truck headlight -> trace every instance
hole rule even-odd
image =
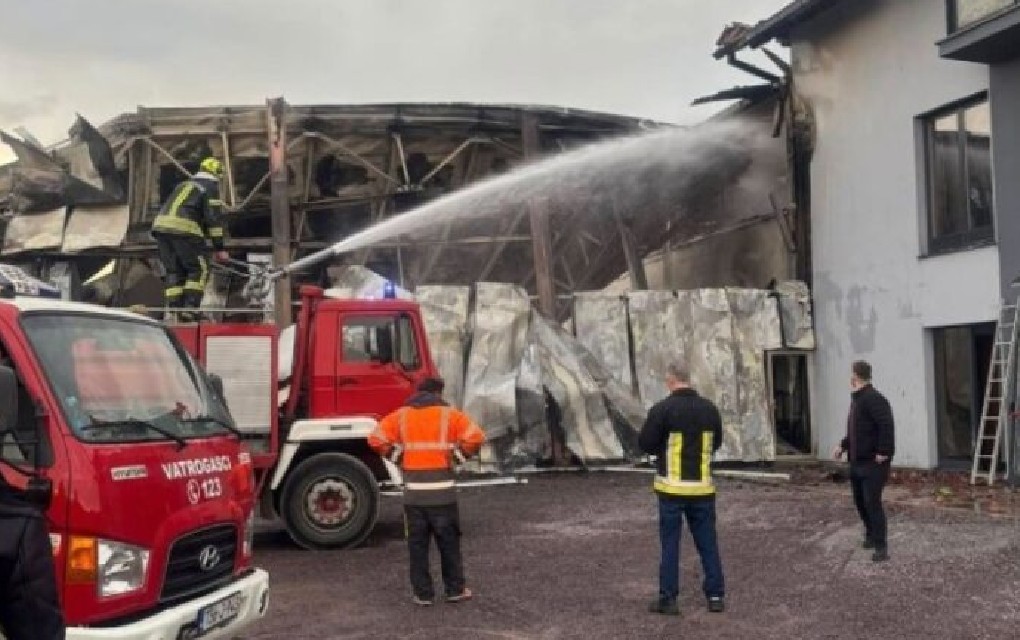
[[[122,543],[98,539],[97,551],[98,569],[98,587],[100,597],[108,597],[129,593],[140,589],[145,585],[150,555],[149,550]]]
[[[244,531],[244,537],[242,551],[244,558],[251,558],[253,551],[253,543],[255,523],[255,509],[253,508],[245,522]]]

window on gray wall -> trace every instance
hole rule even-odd
[[[1008,7],[1018,4],[1018,0],[947,0],[948,31],[952,33],[958,30],[974,24],[1000,12]]]
[[[927,201],[929,251],[934,253],[959,250],[991,242],[994,237],[992,180],[990,150],[990,113],[986,97],[982,97],[938,112],[925,118],[926,158],[928,202]]]

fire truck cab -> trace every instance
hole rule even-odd
[[[23,490],[47,515],[63,610],[70,639],[230,638],[264,615],[268,602],[268,574],[252,565],[255,490],[252,464],[213,383],[163,325],[136,314],[53,299],[53,289],[0,265],[0,400],[0,473],[7,484]]]
[[[372,530],[378,518],[380,487],[402,485],[401,473],[393,463],[378,456],[368,447],[366,439],[382,417],[401,406],[424,378],[437,375],[417,303],[394,299],[329,299],[319,287],[301,286],[301,305],[296,324],[281,331],[274,324],[248,323],[206,323],[181,325],[173,328],[189,352],[204,364],[206,370],[222,379],[224,398],[253,455],[263,515],[281,518],[294,542],[308,549],[344,548],[359,545]]]

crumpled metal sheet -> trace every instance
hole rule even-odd
[[[628,315],[633,338],[634,370],[640,399],[646,410],[667,395],[664,377],[667,366],[683,356],[683,336],[679,302],[672,291],[637,291],[628,293]]]
[[[679,292],[645,291],[628,293],[628,317],[634,341],[635,368],[642,403],[646,409],[668,395],[664,380],[667,368],[674,360],[685,363],[691,374],[693,387],[719,407],[725,438],[716,460],[762,461],[775,459],[775,436],[764,363],[765,350],[781,348],[782,342],[776,301],[767,291],[740,289],[699,289]]]
[[[737,356],[730,303],[724,289],[700,289],[676,292],[686,339],[683,359],[689,370],[694,388],[704,397],[715,403],[720,412],[723,425],[723,444],[717,455],[718,460],[740,459],[742,449],[741,412],[739,404],[739,383],[735,373]]]
[[[66,253],[74,253],[100,247],[119,247],[127,234],[130,216],[129,207],[125,205],[97,206],[77,206],[72,208],[68,217],[61,250]]]
[[[62,206],[51,211],[16,215],[9,221],[5,232],[3,246],[3,255],[25,251],[58,248],[63,242],[66,213],[66,208]]]
[[[467,367],[463,408],[486,432],[489,442],[482,452],[481,463],[484,468],[495,464],[501,452],[508,449],[518,423],[516,400],[519,367],[528,343],[529,318],[531,306],[526,290],[514,285],[491,283],[477,283],[471,345]]]
[[[585,292],[574,295],[572,331],[579,341],[602,364],[609,374],[619,381],[625,388],[632,389],[635,384],[631,369],[628,321],[626,300],[619,296]]]
[[[16,204],[19,211],[48,209],[61,205],[88,204],[113,204],[124,198],[109,144],[83,117],[79,116],[69,131],[70,141],[51,154],[33,144],[8,135],[0,131],[0,142],[11,147],[18,159],[10,168],[13,176],[9,186],[10,192],[0,194]]]
[[[815,337],[813,325],[810,290],[805,282],[798,281],[782,281],[775,286],[779,296],[779,308],[782,324],[783,340],[786,348],[810,350],[815,349]]]
[[[778,310],[775,299],[764,290],[728,289],[727,296],[730,302],[733,324],[733,333],[737,354],[735,375],[739,388],[739,401],[738,405],[740,444],[736,459],[746,462],[775,460],[775,428],[765,364],[765,351],[782,347]]]
[[[444,399],[453,406],[461,406],[464,392],[464,356],[467,347],[470,294],[470,288],[465,286],[430,286],[418,286],[414,294],[420,306],[433,361],[445,383]]]
[[[632,388],[626,387],[613,376],[591,352],[578,343],[577,348],[579,358],[582,365],[598,384],[604,397],[617,438],[628,456],[636,459],[642,456],[637,440],[647,414],[646,410]]]
[[[540,347],[529,337],[529,343],[522,356],[519,367],[516,386],[517,416],[517,431],[509,446],[502,450],[502,466],[510,469],[533,466],[539,461],[552,459],[552,427],[559,421],[553,419],[554,408],[542,383],[542,368],[539,355]]]
[[[600,386],[584,365],[582,354],[584,347],[568,334],[535,311],[532,315],[532,338],[537,348],[542,383],[554,399],[560,411],[560,423],[563,429],[564,441],[569,450],[585,464],[621,461],[626,456],[618,438],[604,400]]]

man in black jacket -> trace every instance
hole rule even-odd
[[[59,603],[51,545],[45,519],[40,511],[23,500],[19,493],[0,478],[0,636],[12,640],[63,640],[65,636],[65,625]]]
[[[724,609],[724,581],[715,528],[715,490],[711,474],[711,456],[722,444],[721,416],[713,403],[699,395],[690,385],[690,376],[685,366],[676,363],[667,369],[666,383],[671,395],[651,408],[639,437],[639,446],[647,453],[657,456],[657,472],[653,487],[658,496],[659,506],[661,554],[658,597],[649,607],[651,612],[678,616],[680,537],[683,519],[685,515],[701,559],[704,575],[703,592],[707,599],[709,611],[721,613]]]
[[[847,423],[847,435],[832,453],[837,460],[847,453],[850,466],[852,491],[854,502],[865,528],[864,549],[874,549],[873,561],[879,562],[888,560],[887,531],[887,522],[882,503],[882,492],[889,476],[891,461],[895,451],[894,440],[894,420],[890,405],[886,398],[871,385],[872,369],[869,363],[862,361],[853,362],[851,379],[852,397]]]

